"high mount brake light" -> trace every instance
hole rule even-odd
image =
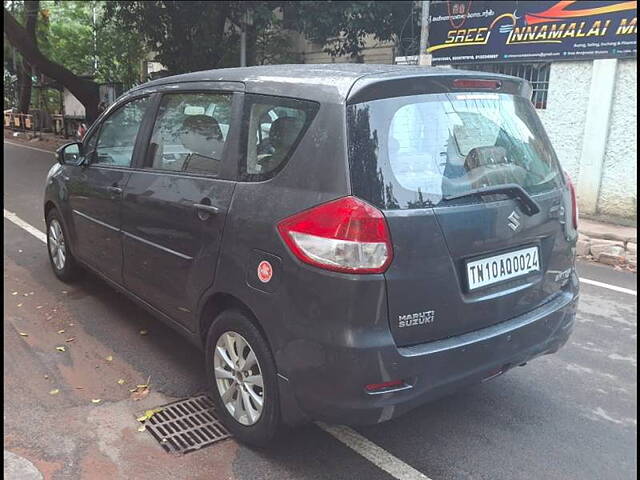
[[[385,382],[376,384],[369,384],[365,386],[365,390],[372,393],[375,392],[382,392],[388,390],[396,389],[402,387],[406,385],[403,380],[393,380]]]
[[[572,212],[572,220],[573,226],[577,231],[578,225],[578,212],[577,195],[575,187],[568,173],[564,170],[564,174],[566,182],[571,194]]]
[[[369,204],[355,197],[347,196],[306,210],[280,221],[277,226],[279,232],[285,243],[296,257],[304,262],[317,267],[334,271],[359,274],[370,273],[384,273],[392,259],[392,247],[388,227],[382,212]]]
[[[488,89],[495,90],[500,88],[501,82],[497,80],[483,79],[468,79],[460,78],[453,81],[453,85],[455,88],[476,89]]]

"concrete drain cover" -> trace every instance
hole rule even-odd
[[[167,452],[174,453],[186,453],[197,450],[229,437],[229,433],[216,416],[213,403],[209,397],[203,394],[166,405],[160,407],[162,411],[155,414],[148,420],[144,422],[145,427]]]

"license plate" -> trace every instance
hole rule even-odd
[[[538,246],[521,249],[502,254],[473,261],[467,263],[467,282],[470,291],[471,290],[501,282],[505,280],[511,279],[523,276],[531,272],[540,270],[539,251]]]

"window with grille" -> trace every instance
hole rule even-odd
[[[536,109],[545,109],[547,104],[550,70],[550,63],[498,63],[496,64],[474,64],[454,65],[454,68],[505,74],[525,79],[530,82],[533,89],[532,98],[532,102]]]

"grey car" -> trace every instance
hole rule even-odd
[[[44,210],[52,269],[61,280],[70,281],[80,266],[94,272],[204,350],[207,376],[219,417],[240,441],[265,446],[283,424],[295,425],[312,420],[359,425],[383,422],[463,386],[492,378],[541,355],[556,352],[567,340],[574,324],[579,289],[575,266],[577,215],[575,191],[559,162],[532,104],[530,84],[515,77],[450,69],[357,64],[351,65],[285,65],[214,70],[164,78],[133,88],[108,108],[87,132],[82,141],[61,147],[46,182]]]

